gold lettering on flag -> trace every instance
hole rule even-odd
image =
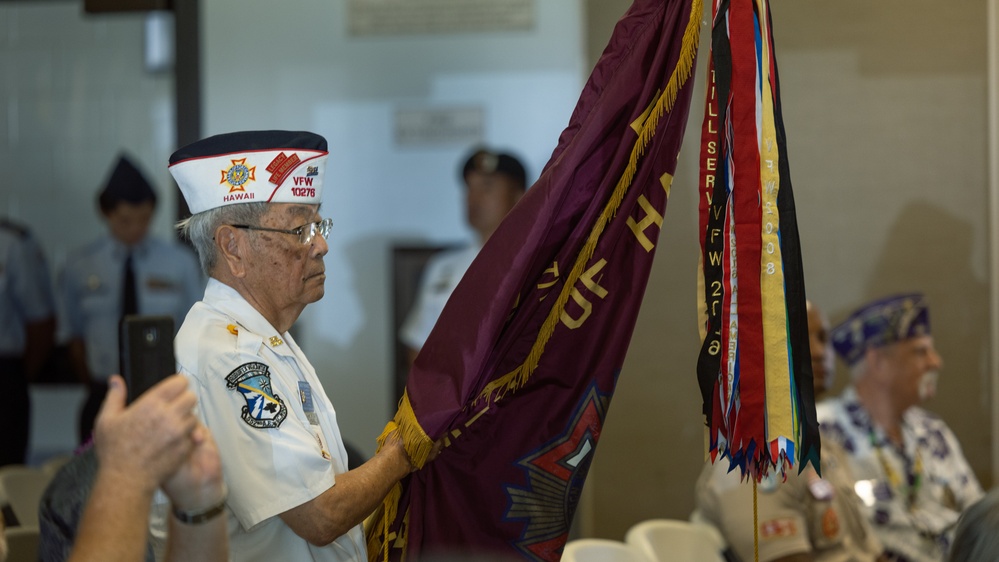
[[[667,172],[660,176],[660,182],[663,187],[665,193],[668,199],[670,193],[671,185],[673,180],[673,176]]]
[[[570,296],[583,311],[581,315],[577,318],[573,318],[564,308],[561,313],[560,319],[564,325],[570,329],[576,329],[582,326],[586,320],[592,313],[592,303],[584,297],[577,287],[573,287],[570,292]],[[579,279],[588,290],[601,299],[605,298],[609,294],[607,290],[598,284],[598,280],[593,279],[603,268],[607,263],[606,259],[601,259],[579,276]]]
[[[465,427],[469,427],[476,421],[484,414],[490,409],[488,404],[484,407],[465,423]]]
[[[656,93],[652,100],[640,116],[629,125],[636,133],[641,134],[645,123],[654,108],[658,102],[661,92],[660,88]]]
[[[552,280],[547,282],[542,282],[537,284],[537,289],[544,289],[553,286],[557,281],[559,277],[558,263],[557,260],[553,262],[552,266],[546,269],[543,273],[544,275],[551,274],[552,276]]]
[[[627,217],[627,225],[635,235],[637,239],[647,253],[651,251],[656,245],[645,235],[644,230],[653,224],[661,228],[663,221],[663,217],[653,206],[644,195],[640,195],[638,199],[638,205],[645,211],[646,215],[641,221],[637,222],[631,217]]]

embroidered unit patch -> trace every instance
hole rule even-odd
[[[230,373],[226,378],[227,388],[240,392],[247,403],[242,408],[242,419],[250,426],[256,428],[278,428],[287,416],[287,408],[280,396],[276,395],[272,390],[270,379],[269,367],[263,363],[251,362],[242,365]]]

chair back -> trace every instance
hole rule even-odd
[[[38,515],[41,498],[50,480],[50,476],[40,469],[21,465],[8,465],[0,468],[0,488],[2,488],[2,494],[6,499],[18,520],[20,525],[26,527],[38,527],[39,523]]]
[[[8,546],[8,553],[6,562],[34,562],[38,561],[39,543],[40,538],[38,526],[19,526],[6,528],[5,535]]]
[[[631,527],[626,534],[625,542],[641,549],[654,562],[724,562],[722,551],[724,547],[715,535],[700,525],[682,520],[654,519],[641,522]]]
[[[561,560],[565,562],[653,562],[640,548],[618,541],[603,539],[586,538],[573,540],[566,543]]]

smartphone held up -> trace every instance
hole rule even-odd
[[[121,323],[120,346],[122,376],[125,380],[128,390],[128,402],[132,401],[160,381],[176,372],[176,365],[173,348],[174,331],[173,318],[168,316],[130,315],[124,317]]]

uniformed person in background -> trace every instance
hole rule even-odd
[[[5,402],[0,414],[3,431],[0,440],[0,466],[7,464],[25,464],[29,438],[30,406],[28,382],[37,375],[52,348],[55,325],[55,313],[51,286],[47,266],[39,246],[27,230],[4,219],[0,219],[0,379],[3,385]]]
[[[205,283],[194,255],[187,247],[147,235],[156,206],[156,193],[139,169],[123,154],[97,197],[100,213],[107,226],[108,234],[69,254],[58,282],[60,314],[60,340],[67,344],[71,365],[79,380],[89,386],[89,395],[81,412],[79,429],[81,442],[89,438],[98,409],[107,391],[106,381],[110,374],[119,373],[119,325],[122,317],[129,314],[168,315],[174,318],[175,327],[179,327],[189,309],[203,294]]]
[[[823,440],[821,454],[821,479],[810,464],[800,475],[797,466],[788,473],[786,483],[773,474],[757,486],[759,558],[760,562],[837,561],[870,561],[878,559],[883,549],[862,514],[843,452],[835,443]],[[741,481],[738,468],[730,472],[727,459],[719,459],[715,464],[707,463],[697,483],[696,502],[699,517],[718,528],[734,553],[744,562],[754,560],[753,486],[747,481]],[[815,393],[819,397],[831,384],[833,371],[828,324],[820,309],[809,301],[808,306],[808,324]]]
[[[416,301],[400,330],[400,340],[407,347],[410,363],[424,344],[451,294],[483,245],[526,191],[526,170],[519,160],[510,154],[494,152],[484,148],[476,148],[466,159],[461,170],[461,177],[465,186],[466,220],[477,236],[473,243],[461,248],[445,251],[435,255],[428,263],[422,278]]]

